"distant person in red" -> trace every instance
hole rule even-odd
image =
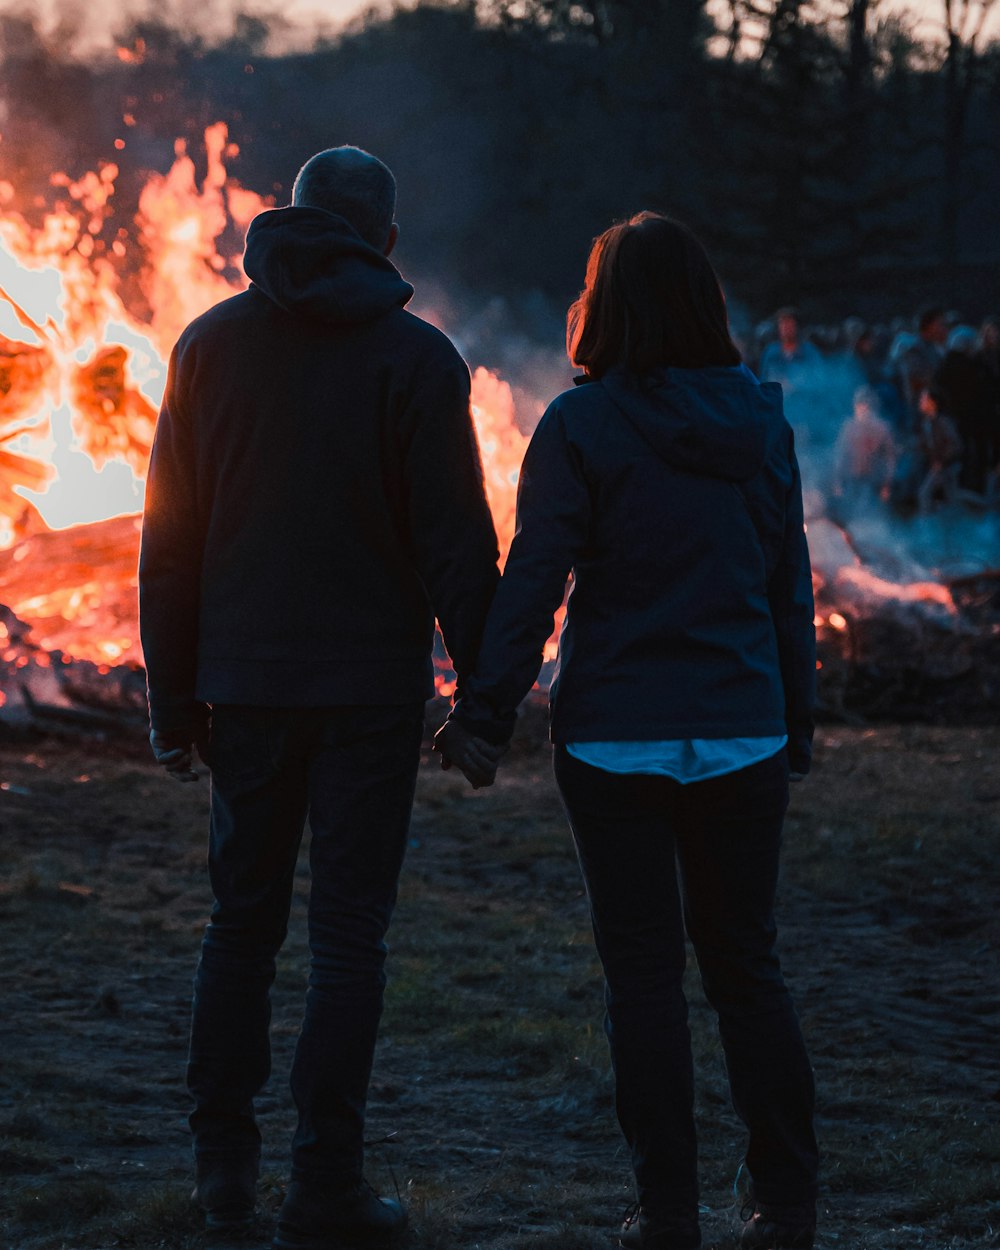
[[[588,262],[585,288],[570,313],[570,356],[584,374],[549,405],[531,439],[520,476],[516,532],[475,668],[436,743],[444,759],[488,783],[533,681],[570,573],[573,579],[550,698],[555,775],[579,854],[606,984],[606,1026],[614,1069],[618,1118],[630,1152],[638,1200],[619,1236],[629,1250],[693,1250],[701,1245],[693,1067],[684,985],[686,931],[694,946],[707,998],[718,1016],[733,1102],[747,1129],[746,1165],[753,1184],[740,1243],[744,1250],[809,1250],[815,1237],[817,1168],[812,1070],[775,947],[774,899],[789,779],[810,769],[815,672],[814,610],[799,472],[779,386],[758,382],[731,339],[720,284],[702,245],[686,227],[656,213],[643,213],[598,237]]]
[[[388,258],[397,237],[394,176],[378,159],[356,148],[342,147],[316,154],[298,173],[291,207],[264,212],[249,225],[244,266],[253,285],[191,323],[174,350],[151,458],[140,560],[141,636],[146,659],[153,751],[170,776],[192,780],[192,744],[197,744],[212,773],[209,868],[215,901],[196,977],[188,1074],[199,1201],[210,1233],[239,1233],[252,1225],[261,1143],[253,1103],[270,1075],[269,992],[286,929],[303,824],[310,823],[309,986],[290,1080],[298,1112],[288,1187],[274,1242],[276,1250],[384,1247],[399,1239],[407,1219],[399,1203],[376,1196],[362,1176],[365,1105],[383,995],[385,942],[406,841],[423,729],[424,702],[433,694],[431,653],[436,616],[460,682],[471,670],[498,575],[496,542],[470,410],[469,370],[445,335],[403,309],[413,292]]]
[[[889,500],[898,453],[890,427],[879,415],[879,398],[871,386],[862,386],[854,393],[853,417],[845,423],[838,438],[835,454],[833,493],[847,519],[859,508],[876,499],[884,502]]]

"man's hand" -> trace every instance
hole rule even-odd
[[[163,767],[171,778],[186,783],[198,780],[200,774],[193,770],[193,754],[196,735],[192,730],[162,731],[152,730],[149,740],[157,763]],[[202,744],[199,740],[198,745],[200,750]]]
[[[494,745],[470,734],[455,720],[448,720],[434,737],[433,750],[441,755],[441,768],[446,771],[454,764],[460,769],[474,789],[486,787],[493,784],[499,762],[508,749],[507,744]]]

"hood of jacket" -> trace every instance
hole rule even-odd
[[[660,458],[675,468],[736,481],[748,480],[761,470],[767,458],[770,434],[782,421],[782,391],[777,383],[760,383],[746,365],[694,369],[662,368],[640,378],[617,367],[608,371],[599,381],[617,407]]]
[[[414,291],[387,257],[362,239],[344,217],[313,207],[287,207],[263,212],[253,219],[248,230],[243,266],[252,283],[280,307],[292,313],[341,324],[368,321],[398,306],[406,305]]]

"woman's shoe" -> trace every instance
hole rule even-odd
[[[796,1205],[773,1205],[753,1199],[749,1219],[744,1211],[745,1222],[739,1243],[741,1250],[812,1250],[816,1228],[815,1204],[811,1203]]]
[[[655,1216],[647,1214],[640,1206],[636,1205],[626,1211],[619,1237],[620,1246],[625,1250],[697,1250],[701,1245],[701,1236],[697,1219],[683,1216]]]

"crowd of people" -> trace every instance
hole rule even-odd
[[[746,350],[762,380],[780,382],[784,390],[787,410],[807,462],[822,463],[825,480],[813,483],[829,496],[832,511],[847,519],[876,500],[904,511],[930,512],[941,507],[1000,508],[1000,317],[988,316],[977,329],[936,305],[920,311],[912,329],[901,323],[879,328],[852,317],[835,329],[804,331],[795,308],[782,308]]]

